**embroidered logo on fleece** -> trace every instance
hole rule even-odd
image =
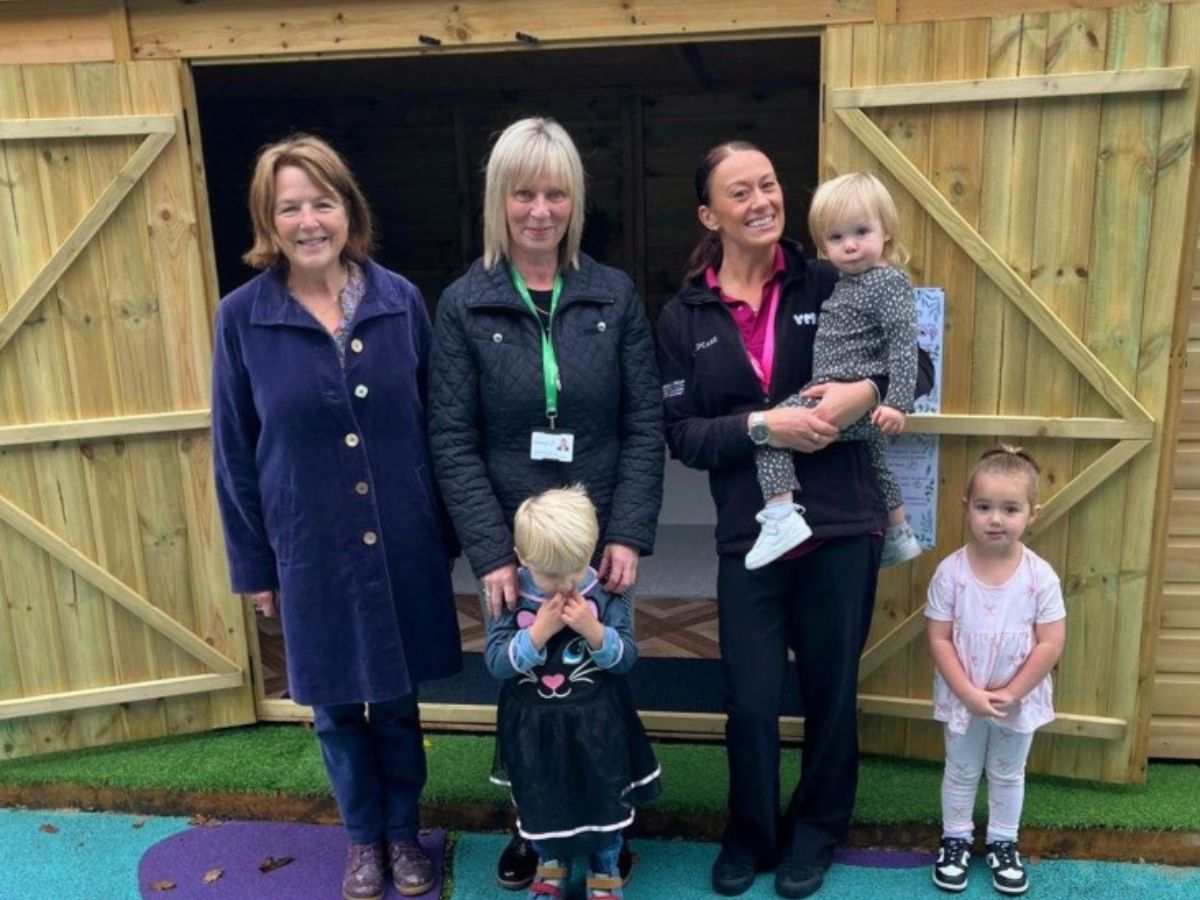
[[[698,352],[712,347],[718,342],[718,336],[715,335],[707,339],[700,341],[695,344],[694,352]]]
[[[811,325],[818,325],[818,313],[797,313],[793,315],[793,319],[798,326]]]
[[[662,384],[662,391],[664,399],[669,399],[681,396],[685,393],[685,381],[681,379]]]

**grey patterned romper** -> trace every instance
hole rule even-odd
[[[905,273],[890,266],[882,265],[857,275],[843,274],[822,309],[814,341],[812,385],[828,381],[851,382],[874,376],[888,376],[888,390],[880,402],[906,413],[912,413],[918,367],[916,313],[911,285]],[[887,438],[865,416],[840,433],[841,439],[866,441],[874,471],[889,511],[904,504],[898,486],[886,463]],[[800,488],[790,450],[763,446],[755,450],[758,479],[765,499]],[[819,401],[793,395],[780,402],[777,407],[815,407]]]

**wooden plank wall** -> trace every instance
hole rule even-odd
[[[332,56],[389,52],[421,54],[502,49],[530,49],[530,44],[517,38],[517,32],[537,38],[541,46],[582,46],[626,41],[699,40],[766,33],[797,34],[834,24],[932,21],[971,16],[1061,11],[1082,5],[1079,0],[792,0],[730,5],[726,0],[639,0],[635,8],[618,0],[404,0],[341,0],[264,0],[250,5],[238,0],[81,0],[0,0],[0,61],[11,63],[123,60],[134,58],[229,59]],[[1124,0],[1088,0],[1087,7],[1111,7]],[[433,50],[428,40],[440,42]]]
[[[1127,66],[1194,64],[1195,3],[1116,7],[1121,0],[1008,0],[809,0],[730,5],[714,0],[579,4],[571,0],[503,0],[498,3],[370,0],[269,0],[249,8],[238,0],[61,0],[0,0],[0,63],[50,63],[160,57],[206,61],[511,49],[523,53],[570,46],[796,35],[836,23],[907,22],[907,31],[856,30],[840,82],[870,84],[919,78],[1024,75]],[[1177,219],[1188,192],[1175,176],[1181,112],[1128,99],[1007,102],[921,114],[896,109],[876,119],[913,160],[929,168],[946,196],[1152,409],[1165,394],[1165,370],[1156,354],[1170,343],[1166,298],[1177,243],[1150,239]],[[1200,331],[1200,302],[1194,299],[1163,588],[1156,591],[1152,492],[1161,448],[1158,443],[1041,539],[1040,549],[1063,572],[1076,616],[1059,686],[1063,702],[1075,712],[1126,710],[1138,730],[1154,685],[1150,754],[1200,756],[1200,675],[1195,662],[1200,623]],[[180,360],[154,331],[169,319],[142,288],[196,275],[197,268],[162,259],[208,225],[185,216],[171,223],[150,217],[151,251],[140,246],[131,269],[115,264],[118,243],[105,235],[0,359],[0,402],[6,424],[103,408],[134,410],[200,390],[202,339]],[[548,103],[583,139],[596,180],[592,250],[633,272],[652,301],[667,295],[691,235],[687,178],[696,153],[694,116],[722,114],[685,97],[591,95],[597,105],[580,108],[578,93]],[[141,440],[105,447],[0,452],[2,486],[142,588],[160,576],[160,588],[197,575],[153,575],[157,553],[172,553],[180,522],[205,514],[203,444],[179,443],[188,462],[164,463],[148,494],[127,477]],[[946,408],[997,413],[1087,413],[1101,408],[1095,397],[908,200],[900,202],[916,275],[953,288],[957,305],[947,335],[956,355]],[[432,295],[474,254],[478,166],[491,112],[457,104],[448,109],[387,110],[408,130],[402,157],[455,187],[457,202],[429,204],[424,187],[404,179],[409,166],[357,166],[382,173],[368,192],[407,198],[382,218],[400,245],[433,264],[409,267]],[[39,611],[0,606],[0,673],[21,672],[31,685],[76,685],[71,669],[82,658],[98,672],[116,672],[118,657],[138,672],[171,672],[173,652],[133,626],[109,647],[70,648],[70,627],[108,627],[116,609],[87,624],[69,591],[88,590],[25,545],[0,547],[0,588],[18,596],[50,592],[59,605]],[[0,155],[13,215],[38,223],[0,253],[17,284],[62,235],[63,222],[113,166],[116,139],[104,149],[65,142],[43,159],[21,149]],[[154,85],[105,85],[102,78],[58,69],[0,86],[13,115],[52,114],[155,93]],[[55,718],[17,750],[147,733],[138,710]],[[876,623],[885,630],[918,604],[931,562],[923,560],[910,575],[886,576]],[[1096,758],[1095,742],[1058,736],[1041,742],[1034,761],[1044,765],[1048,753],[1119,778],[1132,754]],[[1047,488],[1054,492],[1095,457],[1094,447],[1031,440],[1047,467]],[[902,752],[935,753],[937,734],[918,721],[898,728],[867,719],[868,743]],[[900,684],[911,697],[927,694],[928,660],[915,648],[885,664],[869,688]],[[100,298],[88,274],[103,273],[138,303],[82,328],[79,310]],[[214,187],[215,241],[246,245],[225,223],[244,220],[242,185]],[[950,497],[985,439],[946,439],[943,491]],[[141,512],[110,513],[114,498],[163,501],[153,538],[120,534]],[[189,181],[186,157],[174,154],[174,174],[154,176],[172,211]],[[1155,678],[1153,644],[1134,655],[1123,638],[1147,622],[1163,627]],[[147,368],[164,376],[134,388],[127,365],[140,354],[163,358]],[[170,324],[196,336],[212,310],[178,308]],[[68,630],[35,661],[23,639],[44,628]],[[1109,649],[1113,662],[1098,679],[1070,661]],[[948,543],[962,536],[954,503],[945,503],[938,526]],[[194,567],[215,558],[212,528],[187,558]],[[870,158],[835,133],[827,140],[861,168]],[[300,116],[255,110],[283,130],[304,121]],[[1082,223],[1119,234],[1120,244],[1090,239]],[[213,130],[213,147],[232,147],[217,110]],[[1139,160],[1157,158],[1163,174],[1151,185]],[[1115,257],[1148,252],[1146,266],[1121,267]],[[97,360],[96,383],[81,381],[81,359]],[[150,200],[128,200],[136,221],[147,221]],[[1117,295],[1139,298],[1141,314],[1106,300]],[[189,714],[159,710],[150,717],[186,725]],[[457,238],[432,240],[421,215]],[[970,15],[993,15],[990,25],[942,21]],[[54,370],[37,386],[27,373],[47,364]],[[217,208],[221,197],[237,197],[237,213]],[[880,41],[894,65],[880,73]],[[650,223],[679,217],[659,234]],[[12,752],[14,737],[4,730],[2,750]],[[539,39],[536,45],[517,39],[518,29]],[[1049,201],[1048,183],[1066,202]]]
[[[1155,674],[1149,752],[1156,757],[1200,759],[1200,236],[1198,232],[1183,389],[1180,399],[1178,439],[1175,449],[1173,489],[1161,609],[1160,633]]]
[[[1183,264],[1179,236],[1192,213],[1187,206],[1191,157],[1176,150],[1190,146],[1197,94],[1173,94],[872,110],[870,118],[958,211],[1161,422],[1165,419],[1176,280]],[[1162,452],[1161,438],[1036,539],[1034,546],[1061,574],[1069,610],[1068,643],[1056,675],[1056,704],[1062,712],[1127,719],[1124,740],[1054,734],[1039,736],[1031,762],[1036,770],[1118,781],[1141,778],[1150,679],[1141,673],[1153,656],[1159,598],[1152,588],[1156,483]],[[971,21],[838,29],[826,35],[828,87],[1194,64],[1198,6],[1191,4],[1090,9]],[[947,294],[943,411],[953,413],[1093,416],[1113,413],[1054,347],[1019,315],[955,243],[893,182],[901,214],[900,237],[912,249],[914,282],[942,286]],[[920,607],[933,564],[962,543],[960,489],[970,463],[993,438],[942,437],[938,549],[904,573],[883,573],[872,642]],[[936,758],[942,753],[940,730],[928,722],[866,715],[863,740],[870,750]],[[1053,495],[1109,448],[1106,441],[1024,440],[1044,468],[1043,500]],[[863,686],[864,693],[898,697],[929,697],[932,669],[919,640],[905,653],[894,654]],[[865,166],[881,171],[846,130],[828,118],[822,176]],[[1200,576],[1194,537],[1190,555],[1181,547],[1169,558]],[[1164,160],[1157,169],[1143,165],[1146,159]]]
[[[178,135],[8,345],[0,350],[0,426],[60,422],[68,435],[72,420],[208,408],[212,293],[203,273],[177,63],[147,65],[0,66],[0,119],[166,113],[178,117]],[[203,432],[0,446],[0,494],[243,667],[247,665],[241,604],[226,591],[224,556],[214,530],[209,443]],[[18,534],[0,524],[0,699],[46,695],[202,673],[205,667]],[[137,147],[137,137],[0,141],[0,312],[9,306]],[[0,758],[192,731],[253,720],[252,692],[246,687],[217,694],[152,700],[0,722]]]

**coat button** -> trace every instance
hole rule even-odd
[[[606,332],[606,324],[603,320],[597,323],[597,331],[601,333]]]
[[[350,349],[357,354],[362,352],[364,348],[362,340],[357,338],[353,338],[350,343]]]
[[[378,540],[377,534],[372,531],[366,531],[362,537],[363,543],[368,546],[374,546]]]
[[[351,433],[346,435],[344,439],[346,446],[353,448],[358,447],[360,439],[357,434]]]
[[[503,340],[503,335],[498,332],[493,334],[492,339],[494,343],[501,343]]]
[[[364,497],[369,491],[369,487],[368,483],[364,481],[361,481],[356,484],[354,489],[357,494]]]
[[[365,398],[368,394],[368,389],[366,385],[359,384],[354,388],[354,393],[357,398]]]

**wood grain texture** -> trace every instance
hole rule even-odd
[[[773,0],[748,6],[733,6],[721,0],[641,0],[634,6],[616,2],[578,4],[567,0],[474,0],[463,2],[410,2],[399,4],[377,0],[347,0],[334,10],[320,0],[267,0],[248,6],[235,0],[210,0],[204,4],[163,3],[156,0],[128,0],[134,58],[190,58],[340,55],[378,51],[421,53],[496,50],[535,52],[536,48],[515,38],[518,32],[535,37],[538,46],[555,47],[631,41],[681,40],[769,32],[782,34],[834,23],[870,21],[874,15],[874,0]],[[419,39],[424,34],[441,42],[434,52]]]
[[[950,103],[977,103],[1020,99],[1169,91],[1183,89],[1192,71],[1186,67],[1165,68],[979,79],[882,86],[874,88],[842,89],[829,92],[833,108],[876,108],[886,106],[926,105]]]

